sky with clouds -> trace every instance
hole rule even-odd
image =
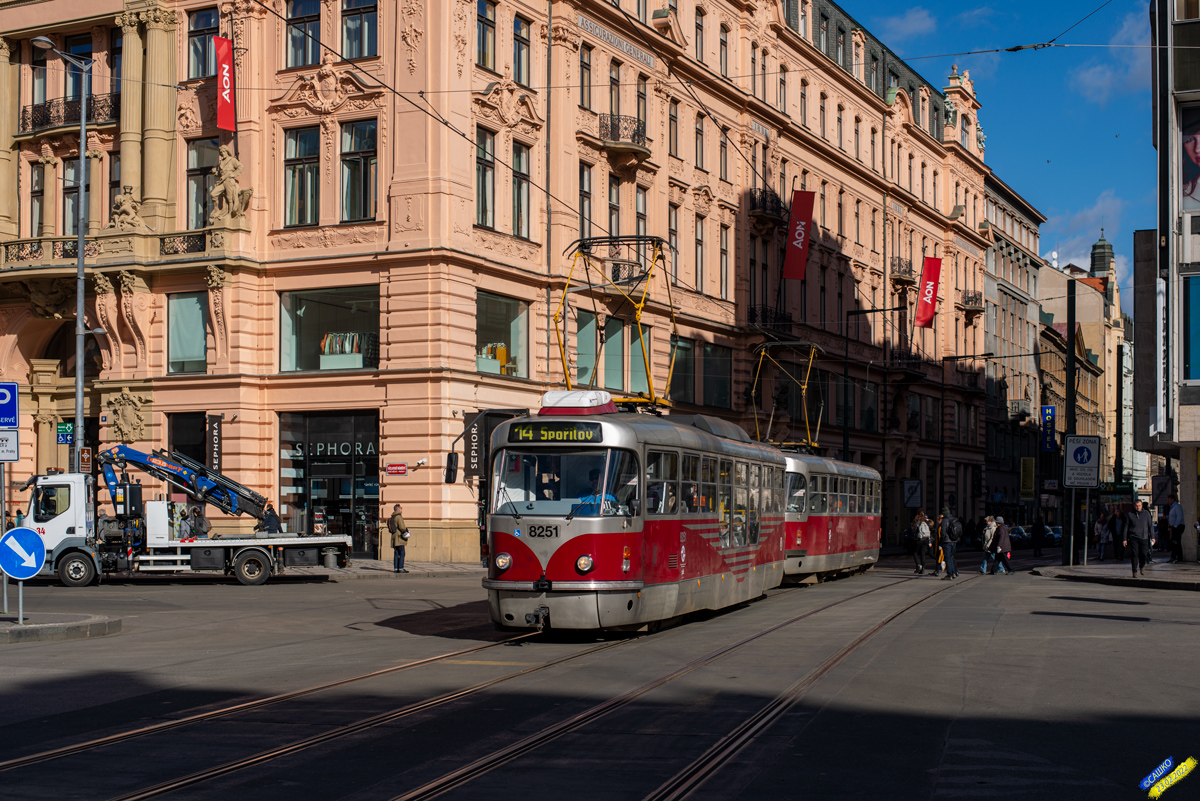
[[[987,136],[986,160],[992,170],[1048,218],[1041,228],[1042,256],[1057,252],[1060,265],[1072,262],[1088,268],[1091,248],[1103,229],[1117,256],[1123,311],[1132,313],[1131,271],[1133,230],[1155,227],[1155,156],[1152,133],[1148,4],[1143,0],[1112,0],[1097,11],[1105,0],[1038,2],[1023,0],[977,4],[931,0],[903,9],[843,0],[844,8],[935,86],[944,86],[953,64],[970,71],[982,108],[978,118]],[[1070,46],[973,55],[953,54],[1053,41]]]

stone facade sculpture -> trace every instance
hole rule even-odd
[[[110,213],[110,218],[107,228],[123,231],[128,231],[147,227],[139,215],[141,205],[134,198],[131,186],[126,186],[121,193],[114,198]]]
[[[63,319],[74,316],[75,306],[75,287],[73,281],[61,278],[50,280],[35,280],[22,282],[28,296],[34,315],[44,319]]]
[[[240,161],[233,155],[227,146],[223,145],[219,147],[219,159],[213,170],[215,181],[209,195],[213,201],[209,222],[214,225],[223,220],[236,220],[244,217],[253,189],[242,190],[237,180],[244,168]]]
[[[124,387],[120,393],[109,400],[107,405],[112,415],[112,432],[120,442],[133,442],[143,439],[145,431],[145,418],[141,410],[148,401],[145,397],[131,393],[128,387]]]

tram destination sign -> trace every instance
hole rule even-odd
[[[508,443],[599,443],[603,441],[602,427],[599,423],[581,422],[546,422],[517,423],[511,426],[508,436]]]

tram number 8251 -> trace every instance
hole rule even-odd
[[[559,538],[559,529],[558,525],[531,525],[528,529],[528,536],[536,538]]]

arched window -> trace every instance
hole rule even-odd
[[[728,65],[729,45],[728,41],[729,35],[729,28],[723,25],[720,28],[719,55],[719,63],[720,73],[722,77],[728,78]]]

